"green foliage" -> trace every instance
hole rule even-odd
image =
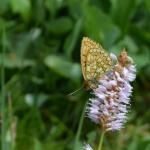
[[[69,78],[73,81],[77,81],[76,82],[80,81],[80,77],[81,73],[80,69],[79,64],[74,64],[62,58],[57,56],[51,55],[52,56],[47,56],[45,59],[45,64],[53,70],[60,75],[62,75],[64,77]]]
[[[54,20],[49,23],[48,24],[47,29],[48,29],[50,33],[54,34],[55,36],[58,35],[62,35],[69,32],[73,27],[73,25],[71,19],[68,17],[61,17],[61,18]]]
[[[121,49],[125,47],[130,55],[134,60],[137,66],[137,78],[134,84],[133,94],[131,103],[132,105],[129,115],[129,120],[124,129],[119,132],[107,134],[104,140],[104,150],[150,150],[150,129],[149,125],[150,111],[150,41],[150,0],[127,0],[123,1],[119,0],[44,0],[0,0],[0,69],[4,64],[5,70],[5,93],[6,107],[5,105],[6,115],[5,123],[6,129],[6,135],[5,139],[7,144],[6,150],[62,150],[73,150],[80,118],[85,104],[89,97],[88,92],[83,90],[69,97],[68,94],[81,87],[83,82],[80,66],[80,50],[81,40],[83,36],[87,36],[101,43],[102,46],[110,52],[119,53]],[[76,141],[76,149],[81,149],[83,141],[89,142],[95,148],[99,140],[99,128],[89,121],[90,120],[85,117],[78,141]],[[3,26],[5,29],[6,35],[5,42],[3,39]],[[2,53],[3,46],[5,46],[5,57]]]
[[[31,10],[31,4],[29,0],[12,0],[10,1],[13,13],[17,13],[20,14],[23,19],[29,18],[28,17]]]

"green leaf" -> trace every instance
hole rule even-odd
[[[66,4],[68,7],[67,7],[69,10],[69,12],[72,18],[75,18],[73,19],[78,20],[82,15],[82,4],[87,2],[87,0],[86,1],[84,0],[85,1],[77,0],[65,0],[67,1]]]
[[[133,37],[134,35],[136,40],[137,39],[140,41],[138,42],[144,43],[148,45],[149,45],[150,37],[150,33],[148,32],[143,28],[134,24],[133,23],[130,27],[130,31],[132,35],[133,33]]]
[[[103,43],[105,47],[106,45],[107,47],[107,48],[115,42],[120,36],[120,31],[118,27],[113,24],[111,19],[99,9],[97,7],[93,6],[89,6],[85,5],[84,8],[84,14],[85,18],[84,23],[84,30],[86,34],[87,35],[92,38],[98,41]]]
[[[68,58],[71,58],[71,55],[74,48],[76,44],[78,38],[81,31],[82,25],[82,19],[80,19],[76,22],[73,32],[71,32],[71,34],[67,37],[65,42],[64,45],[64,50]]]
[[[48,10],[49,11],[51,16],[54,17],[59,9],[62,5],[63,4],[63,0],[45,0],[45,6]]]
[[[128,51],[126,52],[133,53],[137,53],[138,51],[138,47],[135,42],[133,38],[130,37],[132,36],[126,35],[121,41],[116,44],[114,44],[111,48],[111,52],[113,52],[117,54],[119,54],[122,49],[124,48]]]
[[[124,33],[127,29],[128,31],[128,28],[130,21],[129,21],[135,12],[137,8],[138,4],[140,4],[140,1],[138,0],[131,0],[133,1],[129,0],[122,1],[118,0],[111,0],[112,5],[111,9],[110,14],[115,22],[118,24],[123,31]]]
[[[56,19],[52,21],[47,24],[47,28],[49,32],[55,34],[56,35],[60,35],[64,34],[68,32],[73,28],[73,24],[71,19],[68,17],[62,17],[58,19]]]
[[[92,140],[93,142],[96,138],[96,134],[97,134],[95,130],[92,131],[87,134],[88,143],[92,143]]]
[[[150,150],[150,144],[148,144],[144,150]]]
[[[80,142],[82,141],[78,141],[75,146],[74,150],[83,150],[83,143]]]
[[[0,14],[4,13],[7,9],[8,11],[9,6],[8,8],[9,4],[9,0],[0,0]]]
[[[45,64],[50,68],[57,73],[62,76],[70,79],[76,82],[79,82],[81,75],[81,70],[79,64],[75,63],[72,63],[68,61],[64,58],[59,56],[51,55],[49,57],[48,55],[45,59]]]
[[[145,66],[149,64],[149,60],[150,56],[149,51],[147,48],[143,47],[144,48],[140,48],[140,52],[136,54],[132,54],[130,55],[133,59],[134,60],[136,65],[138,69],[140,69]]]
[[[127,150],[137,150],[137,145],[138,141],[135,139],[129,144],[128,145]]]
[[[17,55],[14,53],[8,53],[10,54],[6,54],[4,58],[4,66],[8,68],[23,68],[31,66],[29,67],[33,66],[31,67],[35,66],[35,62],[33,60],[29,59],[25,59],[21,58]],[[0,67],[2,64],[2,54],[0,54]]]
[[[145,4],[145,6],[147,10],[149,13],[150,15],[150,1],[148,0],[144,0]]]
[[[28,17],[30,13],[31,9],[31,1],[29,0],[11,0],[11,6],[14,13],[17,13],[21,15],[24,20],[25,18],[25,21]]]
[[[37,139],[34,139],[34,150],[42,150],[43,149],[42,146],[41,142]]]

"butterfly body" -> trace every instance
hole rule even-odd
[[[85,82],[85,88],[88,89],[93,89],[97,88],[99,81],[99,80],[106,72],[110,70],[112,65],[112,61],[110,57],[101,46],[97,43],[93,41],[86,37],[84,37],[82,41],[81,48],[81,63],[82,71]]]

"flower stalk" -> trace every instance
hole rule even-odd
[[[99,143],[98,150],[102,150],[102,146],[104,138],[104,136],[105,132],[103,131],[101,135]]]

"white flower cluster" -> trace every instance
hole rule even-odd
[[[85,147],[84,145],[83,150],[93,150],[91,146],[89,144],[85,144]]]
[[[97,88],[93,90],[94,95],[95,97],[89,99],[89,103],[87,107],[87,116],[94,122],[98,124],[102,123],[101,124],[103,128],[103,130],[108,131],[120,130],[123,126],[127,119],[128,108],[130,104],[130,98],[132,91],[132,87],[129,83],[136,79],[136,69],[134,64],[130,57],[127,56],[127,53],[123,52],[122,52],[118,58],[114,55],[113,56],[114,59],[115,57],[117,62],[112,69],[108,72],[99,80],[99,84]]]

